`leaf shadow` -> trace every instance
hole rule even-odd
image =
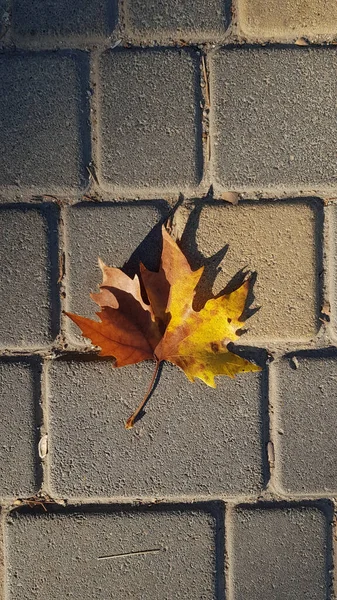
[[[248,279],[250,283],[245,308],[239,320],[245,321],[259,310],[261,307],[252,307],[255,301],[255,296],[253,290],[257,277],[257,272],[252,272],[246,267],[239,269],[220,292],[214,296],[213,291],[214,282],[221,271],[221,262],[225,257],[230,247],[227,243],[213,255],[209,257],[205,257],[199,249],[196,235],[199,227],[201,214],[204,208],[210,205],[214,207],[217,203],[207,199],[194,200],[194,206],[188,218],[182,237],[178,243],[181,249],[187,257],[194,271],[203,266],[204,271],[196,290],[196,295],[193,304],[193,308],[197,311],[201,310],[209,298],[213,297],[217,298],[225,294],[229,294],[241,286],[244,281]],[[241,335],[247,330],[242,329],[237,332]]]

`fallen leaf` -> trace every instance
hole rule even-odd
[[[119,269],[107,266],[99,259],[99,265],[103,274],[103,281],[99,292],[90,296],[102,309],[97,313],[98,321],[70,313],[65,313],[80,327],[83,336],[89,338],[95,345],[100,347],[100,356],[114,357],[116,368],[150,359],[155,361],[156,367],[148,390],[141,403],[125,425],[127,429],[132,428],[149,397],[161,362],[167,360],[181,368],[192,383],[197,377],[211,387],[215,387],[214,376],[223,375],[234,377],[237,373],[262,370],[258,366],[228,350],[228,343],[233,342],[239,337],[238,333],[245,323],[241,320],[250,286],[250,280],[246,279],[239,288],[230,293],[209,299],[201,310],[195,312],[193,305],[196,289],[203,272],[203,267],[194,272],[180,248],[163,227],[163,246],[160,269],[155,273],[140,264],[140,274],[147,296],[147,302],[143,299],[138,275],[131,278]]]

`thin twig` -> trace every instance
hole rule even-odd
[[[125,429],[132,429],[138,416],[141,412],[147,401],[150,395],[157,376],[160,362],[156,359],[156,367],[152,378],[148,388],[144,397],[139,405],[130,418],[129,418],[125,424]]]
[[[124,557],[129,557],[137,555],[143,555],[153,553],[158,553],[163,549],[161,548],[154,548],[156,549],[141,550],[137,551],[133,551],[125,553],[122,553],[110,555],[101,556],[97,557],[97,560],[105,560]]]

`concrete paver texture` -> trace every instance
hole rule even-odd
[[[268,0],[157,0],[0,0],[0,600],[113,598],[117,600],[333,600],[336,594],[334,543],[336,534],[337,246],[336,66],[337,12],[335,0]],[[243,271],[250,268],[256,280],[248,306],[258,308],[246,322],[247,330],[236,344],[236,352],[260,364],[262,372],[241,374],[234,379],[218,376],[215,390],[198,380],[192,384],[176,366],[166,362],[144,415],[129,432],[123,425],[141,400],[154,370],[151,361],[114,370],[111,359],[103,358],[64,313],[70,311],[95,319],[96,306],[90,297],[102,280],[97,257],[134,277],[142,261],[151,271],[159,268],[162,245],[161,227],[164,222],[194,268],[205,267],[193,308],[199,310],[210,296],[232,289]]]

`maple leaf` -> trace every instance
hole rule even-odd
[[[100,347],[100,355],[114,358],[116,368],[150,359],[155,360],[156,368],[145,397],[124,426],[128,429],[132,428],[149,397],[161,362],[167,360],[181,368],[192,383],[197,377],[211,387],[215,387],[214,376],[223,375],[234,377],[237,373],[262,370],[258,366],[230,351],[227,346],[239,337],[238,333],[245,323],[241,320],[250,286],[249,278],[233,292],[209,299],[201,310],[195,312],[193,305],[196,289],[203,272],[203,267],[194,272],[179,247],[163,227],[163,248],[159,272],[153,272],[140,265],[140,274],[147,296],[147,303],[143,299],[138,275],[131,278],[120,269],[106,266],[99,258],[99,264],[103,274],[103,280],[98,293],[91,294],[91,298],[98,304],[101,310],[96,313],[100,321],[65,312],[80,328],[83,336],[90,339],[95,345]]]

